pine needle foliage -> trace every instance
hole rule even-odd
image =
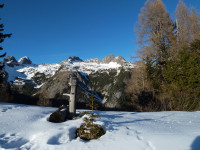
[[[0,23],[0,43],[1,45],[4,41],[6,37],[7,38],[11,37],[11,34],[5,34],[3,33],[4,29],[4,25]],[[0,63],[0,85],[3,81],[3,76],[4,78],[3,70],[4,64]],[[7,56],[6,55],[6,53],[2,53],[4,54],[0,54],[0,58]],[[2,4],[0,4],[0,8],[3,8],[5,6]],[[4,50],[3,49],[3,48],[0,44],[0,51]],[[1,21],[1,17],[0,19]]]

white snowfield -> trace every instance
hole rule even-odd
[[[84,141],[79,138],[75,138],[75,129],[81,125],[83,118],[75,120],[70,120],[63,123],[52,123],[47,121],[47,117],[57,108],[33,106],[14,104],[0,103],[0,150],[5,150],[9,149],[16,150],[200,150],[200,112],[153,112],[145,113],[127,112],[97,111],[95,112],[101,116],[97,121],[102,124],[106,131],[106,134],[101,137],[100,139],[88,141]],[[79,112],[84,110],[78,110]]]
[[[30,80],[32,80],[32,77],[34,77],[36,73],[44,73],[46,76],[48,78],[54,75],[56,71],[60,68],[61,65],[59,64],[45,64],[37,65],[33,64],[29,64],[27,65],[20,65],[12,67],[5,65],[5,70],[8,74],[8,82],[19,82],[19,79]]]
[[[80,72],[85,73],[88,75],[92,73],[94,73],[98,71],[105,71],[110,69],[114,69],[117,70],[121,69],[122,65],[118,64],[115,62],[111,62],[107,64],[99,63],[101,64],[96,63],[82,62],[74,62],[72,63],[68,62],[66,63],[65,64],[67,69],[74,70],[76,70]],[[133,64],[129,63],[132,65],[128,66],[122,66],[126,69],[130,68],[132,67],[133,69]]]

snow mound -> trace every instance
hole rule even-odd
[[[104,129],[106,130],[106,134],[97,140],[92,140],[89,142],[84,141],[79,138],[75,138],[75,131],[83,122],[83,118],[75,120],[71,120],[61,123],[52,123],[47,121],[47,117],[57,108],[33,106],[14,104],[0,103],[0,116],[1,120],[0,129],[0,149],[3,150],[9,149],[16,150],[25,150],[29,149],[34,150],[61,150],[65,149],[76,150],[82,149],[87,150],[128,150],[132,149],[141,150],[199,150],[200,137],[199,133],[200,129],[200,112],[152,112],[148,113],[124,112],[94,111],[102,117],[97,120],[98,123],[103,125]],[[82,109],[77,111],[83,111]]]

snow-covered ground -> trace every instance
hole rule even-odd
[[[200,112],[157,112],[145,113],[127,112],[95,111],[102,117],[97,120],[101,122],[106,130],[106,134],[99,139],[86,142],[79,138],[75,138],[75,129],[80,126],[82,122],[82,118],[76,120],[72,120],[61,123],[52,123],[47,121],[47,117],[57,108],[33,106],[14,104],[0,103],[0,150],[10,149],[23,150],[200,150]]]

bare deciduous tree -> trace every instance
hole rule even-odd
[[[164,5],[162,1],[163,0],[147,0],[144,7],[141,9],[141,13],[139,15],[139,21],[137,24],[136,29],[136,33],[138,37],[138,43],[141,47],[142,53],[144,58],[148,56],[148,57],[153,59],[154,60],[158,63],[162,63],[167,56],[168,58],[169,48],[172,44],[174,39],[174,35],[173,33],[174,29],[174,25],[172,19],[170,19],[169,14]]]
[[[188,46],[193,40],[198,39],[200,38],[200,16],[196,9],[192,7],[193,8],[188,8],[185,3],[181,0],[179,0],[179,2],[176,9],[176,17],[177,35],[176,33],[177,39],[177,43],[176,41],[177,48],[183,47],[184,46]]]
[[[191,20],[190,18],[191,22],[190,20],[191,26],[190,30],[191,28],[191,34],[192,40],[199,39],[200,39],[200,15],[195,8],[191,8]]]
[[[181,47],[185,45],[189,42],[191,38],[190,37],[190,21],[189,8],[187,8],[186,4],[181,0],[179,0],[179,2],[176,9],[176,18],[177,34],[177,40],[176,44]]]

